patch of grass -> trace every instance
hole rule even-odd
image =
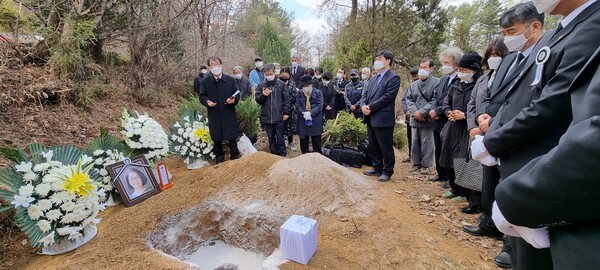
[[[407,132],[407,128],[405,125],[401,124],[396,124],[394,128],[393,141],[393,145],[398,149],[402,149],[406,146],[408,145]]]

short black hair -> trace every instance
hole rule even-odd
[[[307,68],[305,71],[305,75],[315,76],[314,75],[314,69],[312,68]]]
[[[419,67],[417,66],[415,67],[414,67],[410,70],[410,74],[413,75],[417,75],[419,70]]]
[[[265,73],[268,70],[273,70],[274,72],[275,68],[275,65],[271,63],[269,63],[265,65],[264,68]]]
[[[323,68],[321,67],[317,67],[313,70],[316,72],[319,72],[321,74],[325,73],[324,72]]]
[[[291,71],[290,67],[286,66],[283,66],[281,69],[280,73],[286,73],[291,75]]]
[[[344,74],[346,74],[346,70],[345,69],[341,67],[341,68],[337,69],[339,70],[342,70]],[[337,72],[336,71],[336,73],[337,73]]]
[[[421,59],[420,63],[423,63],[427,62],[429,63],[429,67],[431,68],[435,67],[435,63],[433,59],[429,57],[426,57]]]
[[[324,73],[322,78],[326,80],[331,80],[333,77],[332,72],[327,71],[327,72]]]
[[[487,62],[491,55],[495,53],[496,54],[503,58],[510,54],[510,52],[504,42],[504,38],[503,37],[499,37],[489,44],[484,54],[482,61],[482,65],[486,67],[486,68],[490,68],[489,67]]]
[[[209,58],[208,57],[207,64],[209,67],[210,65],[210,61],[213,60],[218,60],[220,64],[223,64],[221,58],[217,56],[213,56]]]
[[[511,27],[517,23],[531,24],[538,20],[543,27],[544,23],[544,13],[538,13],[538,12],[534,4],[530,1],[525,3],[521,3],[511,7],[507,11],[502,14],[500,19],[499,24],[501,28],[507,28]]]
[[[391,51],[387,50],[381,50],[377,52],[375,56],[383,56],[386,60],[390,60],[390,63],[393,63],[394,59],[394,55]]]
[[[146,177],[146,175],[139,170],[138,169],[130,168],[126,174],[125,177],[126,183],[129,189],[134,189],[134,188],[129,182],[129,176],[132,172],[138,174],[138,175],[142,181],[142,185],[146,186],[145,185],[147,184],[148,180]]]

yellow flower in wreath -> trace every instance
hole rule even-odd
[[[202,128],[198,128],[194,133],[197,138],[203,142],[207,143],[210,139],[210,136],[208,130],[204,127]]]

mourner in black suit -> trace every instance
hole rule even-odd
[[[300,85],[300,80],[304,75],[305,71],[305,67],[300,66],[300,60],[298,55],[292,55],[291,60],[292,64],[291,71],[291,75],[296,85]]]
[[[516,225],[531,227],[549,227],[550,246],[553,264],[556,269],[597,269],[600,264],[598,253],[600,249],[600,208],[598,208],[598,193],[600,186],[598,179],[598,164],[600,160],[600,105],[600,49],[596,49],[594,55],[575,79],[567,91],[572,109],[573,122],[561,139],[558,145],[547,154],[535,159],[500,184],[497,189],[497,202],[508,221]]]
[[[394,59],[393,52],[386,50],[377,52],[374,68],[378,70],[378,75],[372,77],[363,93],[360,103],[367,125],[369,144],[369,152],[373,161],[373,169],[363,172],[367,175],[374,176],[379,176],[379,181],[389,181],[391,176],[394,172],[395,158],[393,144],[393,132],[395,124],[395,101],[400,85],[400,77],[389,69]]]
[[[240,94],[235,94],[238,89],[234,78],[222,73],[222,62],[220,58],[216,57],[210,57],[208,63],[212,74],[202,80],[201,90],[199,94],[201,103],[207,107],[208,117],[208,122],[211,138],[214,142],[214,154],[216,157],[216,162],[220,163],[224,161],[224,155],[222,145],[222,141],[228,141],[230,149],[230,155],[231,159],[235,159],[239,157],[239,152],[236,140],[239,135],[239,131],[235,107],[240,100]]]
[[[549,33],[536,46],[539,52],[533,52],[531,58],[527,60],[524,70],[509,89],[505,101],[484,140],[484,144],[491,155],[500,158],[500,170],[502,178],[505,179],[533,159],[546,153],[556,145],[572,119],[570,103],[567,94],[567,90],[573,79],[590,58],[593,52],[600,44],[600,37],[597,33],[600,22],[600,3],[592,1],[561,1],[552,12],[565,16],[558,29]],[[517,246],[518,268],[529,269],[527,265],[523,266],[532,257],[522,253]],[[543,203],[528,195],[527,200],[531,203]],[[540,265],[539,261],[531,260],[531,267]]]

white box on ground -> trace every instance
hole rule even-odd
[[[317,224],[316,220],[296,215],[292,215],[280,228],[280,245],[283,257],[290,260],[306,265],[315,253],[317,248]]]

